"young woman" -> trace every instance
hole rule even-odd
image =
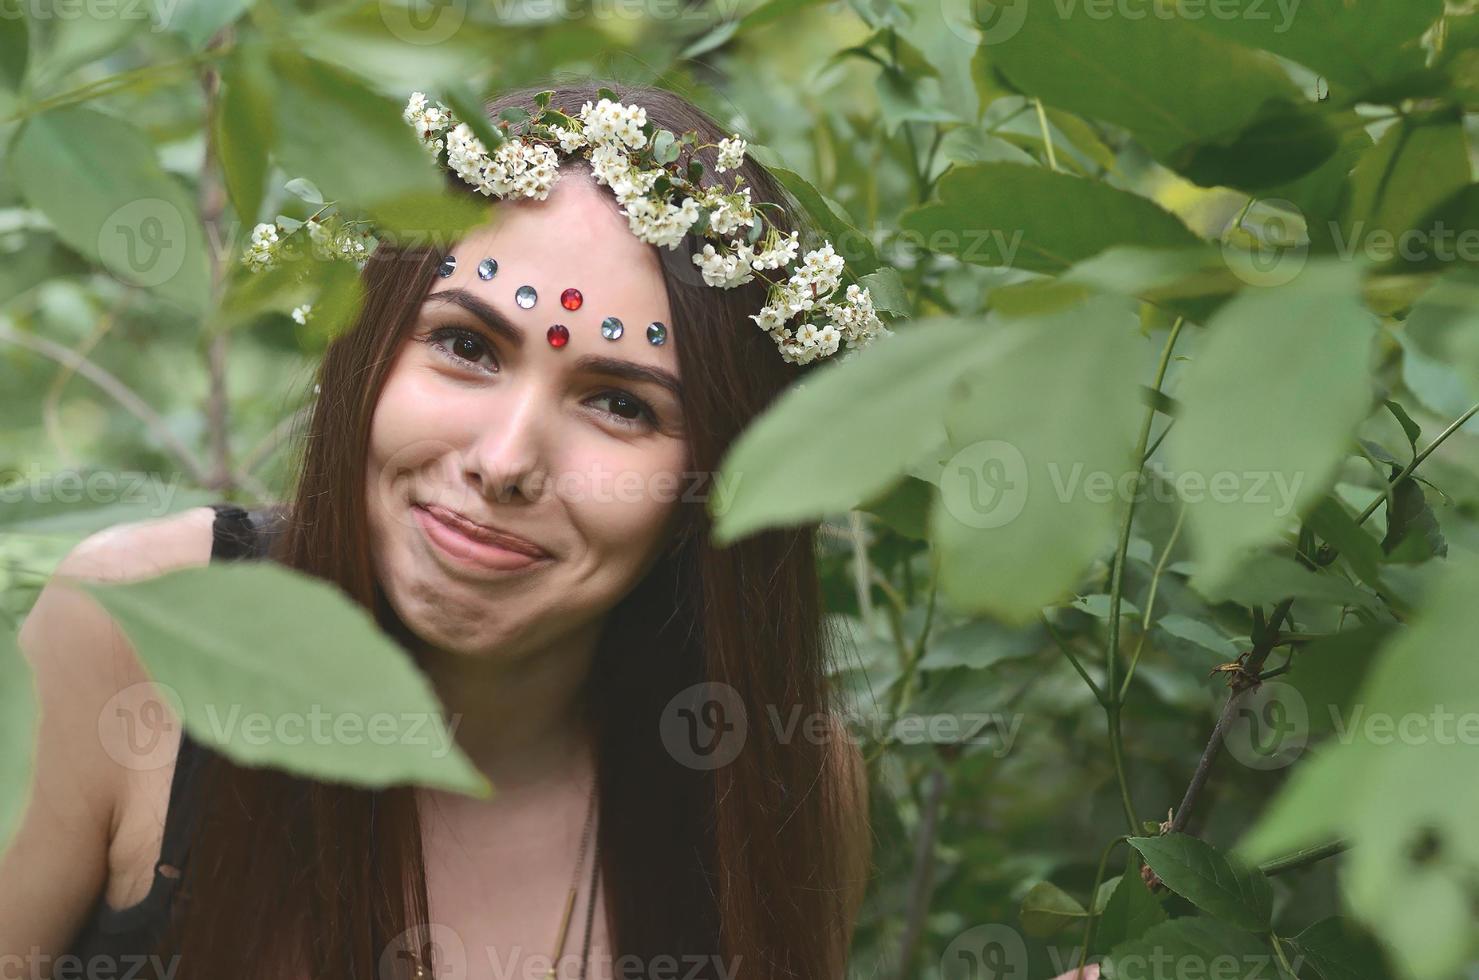
[[[768,302],[764,279],[719,289],[687,248],[660,248],[636,236],[632,216],[578,153],[562,159],[549,195],[489,201],[489,222],[447,249],[379,247],[362,270],[366,300],[356,323],[326,351],[293,494],[281,509],[249,515],[224,505],[109,530],[84,541],[59,568],[61,575],[128,580],[210,560],[261,555],[335,583],[406,647],[458,721],[457,742],[498,789],[491,801],[409,788],[372,791],[235,765],[184,735],[167,765],[121,766],[118,697],[148,680],[121,633],[94,602],[59,578],[46,587],[21,633],[43,708],[34,791],[21,827],[0,864],[0,953],[38,958],[110,956],[120,976],[128,957],[158,952],[174,977],[539,977],[558,948],[557,977],[840,978],[870,863],[862,766],[826,685],[829,653],[814,564],[814,526],[769,531],[720,549],[710,544],[704,502],[727,446],[805,367],[752,319]],[[722,765],[697,764],[669,738],[674,705],[697,689],[739,701],[749,720],[742,743]],[[657,88],[616,88],[657,129],[695,133],[708,187],[728,134],[684,99]],[[772,175],[748,158],[737,166],[770,229],[803,227]],[[600,98],[596,85],[556,88],[548,104],[572,118]],[[506,94],[486,109],[538,108],[533,89]],[[791,717],[827,719],[825,726],[771,724]],[[450,185],[472,194],[464,175],[449,174]]]

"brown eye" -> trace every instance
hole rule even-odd
[[[494,373],[497,369],[496,363],[485,369],[479,362],[486,356],[491,356],[491,349],[487,340],[477,333],[464,328],[448,327],[439,329],[427,336],[427,343],[450,360],[468,368],[486,373]]]

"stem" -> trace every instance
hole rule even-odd
[[[1479,403],[1471,407],[1437,436],[1425,449],[1418,453],[1413,458],[1388,485],[1388,491],[1393,490],[1399,485],[1443,442],[1479,411]],[[1385,496],[1375,498],[1360,515],[1357,519],[1357,524],[1361,524],[1373,514]]]
[[[1255,685],[1236,686],[1227,699],[1190,783],[1172,819],[1170,832],[1179,832],[1183,830],[1208,777],[1212,763],[1219,751],[1226,731],[1233,720],[1244,693]],[[1283,600],[1275,608],[1265,627],[1254,630],[1257,635],[1252,650],[1248,653],[1244,664],[1245,670],[1255,676],[1261,671],[1264,661],[1275,646],[1281,623],[1291,609],[1294,599],[1290,597]]]
[[[1054,628],[1045,613],[1041,613],[1042,620],[1047,630],[1071,664],[1091,690],[1099,703],[1103,706],[1107,706],[1108,702],[1104,693],[1088,674],[1065,640]]]
[[[1034,97],[1033,102],[1035,107],[1041,133],[1044,142],[1049,168],[1055,172],[1059,171],[1053,143],[1049,129],[1045,111],[1040,99]]]
[[[933,892],[934,864],[934,848],[940,808],[948,783],[944,768],[935,768],[930,771],[921,817],[919,836],[915,845],[914,865],[910,886],[910,898],[905,920],[905,929],[900,944],[898,980],[907,980],[913,973],[911,968],[925,924]]]
[[[126,88],[138,82],[153,80],[157,77],[163,77],[179,69],[189,69],[202,62],[212,60],[224,53],[220,50],[206,50],[176,61],[143,66],[99,79],[24,107],[4,121],[14,122],[46,111],[110,94],[115,90]]]
[[[1150,626],[1150,618],[1159,582],[1181,530],[1186,510],[1185,502],[1182,501],[1175,524],[1161,556],[1153,572],[1149,588],[1146,606],[1142,616],[1141,631],[1135,650],[1131,658],[1118,694],[1119,701],[1123,702],[1140,657]]]
[[[185,466],[196,483],[206,485],[207,474],[203,465],[189,448],[179,440],[160,416],[140,397],[115,376],[93,362],[69,349],[44,338],[21,333],[8,326],[0,325],[0,340],[24,347],[68,367],[91,382],[138,419],[154,434],[155,438]]]
[[[1265,875],[1274,875],[1308,866],[1345,851],[1352,845],[1342,840],[1334,840],[1298,851],[1269,861],[1258,866]]]
[[[1086,964],[1088,954],[1096,934],[1099,917],[1093,907],[1098,891],[1103,880],[1109,858],[1115,848],[1129,839],[1123,835],[1110,842],[1102,852],[1089,898],[1088,906],[1089,916],[1076,970],[1082,971]]]

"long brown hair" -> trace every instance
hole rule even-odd
[[[847,865],[843,844],[860,819],[841,758],[846,738],[808,739],[803,724],[783,741],[772,718],[837,716],[826,681],[828,656],[815,563],[816,525],[763,532],[721,549],[711,545],[703,503],[683,502],[675,544],[608,616],[586,691],[596,734],[601,868],[613,962],[635,956],[646,972],[658,957],[707,957],[737,978],[831,980],[845,973]],[[282,975],[288,968],[345,980],[387,975],[386,944],[412,932],[406,947],[420,950],[428,912],[415,790],[405,787],[374,791],[241,766],[215,756],[209,760],[199,825],[170,938],[184,977]],[[440,249],[380,246],[362,271],[365,301],[354,325],[328,347],[319,372],[320,394],[299,444],[298,477],[273,559],[336,584],[393,635],[404,631],[372,575],[364,473],[372,413],[395,354],[433,280]],[[730,442],[804,369],[783,362],[773,342],[746,317],[764,304],[764,283],[722,290],[704,285],[690,262],[692,240],[676,250],[658,249],[673,320],[678,328],[691,472],[714,474]],[[739,696],[750,722],[743,748],[731,762],[709,771],[681,764],[664,746],[658,719],[674,696],[702,681],[726,685]],[[679,134],[693,128],[710,144],[729,134],[689,101],[665,89],[604,83],[624,101],[644,105],[650,122]],[[765,218],[784,230],[807,227],[794,203],[764,168],[749,159],[741,169],[755,200],[781,203],[792,221],[767,208]],[[573,116],[602,86],[592,83],[555,87],[551,105]],[[492,120],[509,105],[532,109],[537,86],[505,94],[484,107]],[[703,151],[706,184],[715,180],[713,149]]]

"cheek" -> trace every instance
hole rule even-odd
[[[683,492],[681,474],[686,452],[681,444],[667,440],[625,445],[612,442],[588,445],[582,459],[571,460],[570,470],[555,478],[565,486],[557,486],[573,519],[583,530],[585,539],[608,559],[620,566],[640,565],[661,548]]]

